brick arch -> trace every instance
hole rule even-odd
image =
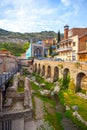
[[[67,78],[67,77],[70,72],[71,71],[67,68],[64,68],[63,73],[63,77],[64,79]]]
[[[84,80],[85,76],[86,77],[85,73],[81,72],[79,72],[76,77],[76,86],[77,90],[81,89],[82,88],[82,84]]]
[[[34,68],[34,72],[37,72],[37,63],[35,63]]]
[[[81,84],[81,88],[87,91],[87,76],[84,76],[82,79]]]
[[[42,76],[46,75],[45,74],[45,65],[43,65],[42,68]]]
[[[38,74],[40,74],[41,70],[41,66],[42,65],[38,64]]]
[[[57,81],[59,77],[59,69],[56,65],[54,68],[54,74],[53,81]]]
[[[46,78],[51,78],[51,67],[49,65],[47,68],[47,74]]]
[[[64,68],[63,73],[63,86],[64,88],[68,88],[68,87],[70,80],[70,70],[68,68]]]

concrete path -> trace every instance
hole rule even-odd
[[[36,120],[44,119],[43,118],[44,113],[43,108],[43,104],[42,100],[35,96],[34,100],[35,98],[35,104],[36,110],[35,114],[36,116]]]
[[[64,128],[64,130],[80,130],[75,126],[77,125],[75,125],[70,121],[72,120],[70,120],[65,117],[63,117],[62,124]]]
[[[36,123],[33,121],[27,121],[23,124],[26,124],[24,126],[24,130],[36,130]]]
[[[12,130],[24,130],[24,118],[23,118],[16,120],[12,120]]]

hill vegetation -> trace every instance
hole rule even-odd
[[[30,41],[32,40],[33,43],[34,41],[34,43],[40,40],[43,40],[49,38],[57,38],[57,33],[56,33],[53,31],[45,31],[39,32],[27,33],[13,32],[2,29],[0,29],[0,50],[5,49],[6,49],[14,54],[14,55],[19,56],[23,53],[27,51],[26,50],[29,46]],[[61,35],[62,37],[62,34]]]
[[[28,42],[24,44],[23,45],[11,43],[1,43],[0,46],[0,50],[6,50],[10,51],[13,55],[18,56],[19,56],[23,53],[25,53],[27,48],[29,47],[29,43]]]
[[[42,40],[48,38],[57,38],[57,33],[56,33],[53,31],[44,31],[40,32],[28,33],[24,33],[14,32],[8,31],[1,29],[0,30],[0,43],[3,42],[19,43],[23,43],[22,44],[32,40],[32,42],[36,42],[40,40]]]

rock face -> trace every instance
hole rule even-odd
[[[76,106],[72,106],[72,110],[75,111],[79,110],[78,109],[78,106],[74,105]]]
[[[42,90],[44,91],[40,91],[41,95],[48,96],[50,95],[50,90]]]
[[[76,118],[87,126],[87,122],[79,115],[77,111],[75,111],[74,113],[73,111],[73,116],[77,117]]]
[[[80,92],[78,92],[77,95],[85,99],[87,99],[87,94],[84,94]]]
[[[43,89],[46,85],[43,83],[39,85],[42,87]]]
[[[54,93],[57,94],[58,94],[59,90],[60,92],[60,87],[59,86],[55,86],[54,89]]]
[[[28,78],[26,76],[25,80],[25,84],[24,93],[24,106],[27,108],[32,108],[31,97],[31,96],[30,83]]]

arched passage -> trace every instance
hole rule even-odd
[[[38,74],[40,74],[41,70],[40,63],[38,66]]]
[[[49,65],[47,68],[47,78],[50,78],[51,76],[51,67]]]
[[[67,68],[66,67],[63,71],[63,78],[66,78],[67,77],[69,73],[69,69]]]
[[[35,63],[34,73],[35,72],[37,72],[37,64]]]
[[[59,71],[58,67],[55,67],[54,70],[54,79],[52,80],[57,81],[59,77]]]
[[[77,90],[82,89],[80,88],[84,88],[84,83],[85,85],[86,86],[87,86],[87,82],[84,81],[87,81],[87,76],[82,72],[81,72],[77,74],[76,79],[76,86]]]
[[[64,88],[68,88],[68,87],[70,80],[70,72],[68,68],[65,68],[63,71],[63,86]]]
[[[41,57],[41,52],[40,48],[36,48],[34,51],[34,57]]]
[[[45,74],[45,66],[43,64],[42,69],[42,76],[46,75]]]

